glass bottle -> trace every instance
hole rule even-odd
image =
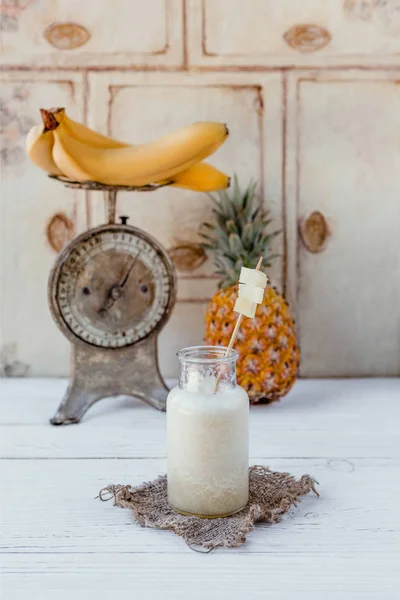
[[[205,517],[221,517],[231,515],[244,507],[248,500],[248,426],[249,400],[246,391],[236,384],[236,361],[239,354],[233,349],[226,358],[226,347],[198,346],[181,350],[177,355],[180,362],[180,373],[179,384],[169,392],[167,403],[168,498],[171,505],[181,513]]]

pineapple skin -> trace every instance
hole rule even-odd
[[[300,358],[300,353],[296,337],[294,320],[287,302],[275,288],[267,285],[262,304],[257,307],[256,315],[253,319],[243,318],[235,346],[239,354],[237,365],[237,382],[247,391],[251,404],[275,401],[287,394],[296,380]],[[238,292],[238,284],[220,290],[214,295],[206,311],[205,332],[205,344],[218,345],[228,346],[238,315],[233,310]]]

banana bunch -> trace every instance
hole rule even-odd
[[[63,108],[47,110],[41,109],[43,124],[34,126],[27,135],[26,150],[33,163],[51,175],[63,175],[76,182],[93,181],[110,185],[142,186],[151,183],[155,184],[170,183],[174,186],[191,190],[209,192],[229,187],[229,177],[211,165],[201,161],[219,148],[228,136],[228,130],[225,124],[213,122],[199,122],[161,137],[153,142],[139,145],[130,145],[100,134],[89,128],[69,118]]]
[[[262,303],[265,289],[267,282],[267,278],[266,274],[259,270],[242,267],[240,272],[238,297],[234,306],[234,311],[251,318],[255,316],[257,305]]]

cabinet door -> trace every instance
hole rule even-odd
[[[289,88],[287,190],[290,295],[297,303],[298,326],[302,351],[301,374],[307,377],[400,375],[400,87],[391,73],[349,73],[313,76],[305,74],[291,75]],[[300,226],[302,240],[296,236],[296,225]]]
[[[188,38],[190,63],[204,66],[235,65],[247,68],[251,65],[259,66],[294,65],[310,66],[319,65],[345,65],[376,64],[399,64],[400,44],[400,0],[323,0],[245,0],[188,0]]]
[[[39,376],[67,375],[69,368],[69,345],[52,320],[47,302],[47,279],[57,253],[68,240],[85,226],[85,201],[83,193],[64,188],[60,183],[51,180],[30,162],[25,152],[25,137],[31,126],[40,121],[39,107],[52,105],[67,106],[76,119],[82,119],[82,96],[81,75],[67,73],[38,74],[20,72],[3,74],[2,80],[1,127],[1,162],[2,170],[1,193],[1,256],[2,260],[1,279],[2,298],[1,305],[2,338],[1,343],[2,374],[8,376],[32,375]]]
[[[211,120],[226,122],[231,130],[227,142],[208,161],[229,174],[237,173],[244,185],[252,178],[256,178],[278,228],[282,227],[281,206],[281,142],[282,126],[281,103],[282,93],[281,76],[276,74],[266,76],[255,74],[219,74],[217,81],[213,74],[151,74],[126,73],[90,74],[89,113],[92,127],[122,139],[136,143],[143,143],[194,121]],[[211,218],[210,201],[207,195],[173,188],[166,188],[153,193],[120,193],[118,199],[118,215],[129,215],[129,223],[142,228],[152,234],[168,249],[199,242],[198,231],[200,223]],[[161,335],[161,361],[164,373],[170,375],[176,372],[174,352],[184,345],[201,343],[203,338],[205,305],[216,289],[217,282],[214,277],[212,263],[208,261],[193,270],[179,271],[178,302],[171,321]],[[92,223],[104,222],[103,203],[98,194],[91,193]],[[277,283],[281,282],[282,260],[277,260],[273,274]],[[275,250],[282,255],[282,239],[277,239]]]
[[[116,67],[120,66],[137,67],[166,65],[181,66],[183,51],[182,0],[84,0],[9,0],[1,4],[0,25],[2,36],[2,53],[3,63],[8,65],[43,66],[59,67],[64,66],[103,66]]]

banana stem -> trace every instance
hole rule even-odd
[[[243,316],[244,315],[240,313],[237,319],[234,330],[231,337],[229,344],[225,353],[225,358],[229,355],[232,349],[238,333]],[[214,392],[215,394],[218,390],[222,374],[220,373],[217,378]],[[261,256],[258,261],[257,265],[255,269],[260,270],[263,258]]]
[[[44,126],[46,131],[51,131],[55,130],[58,126],[58,123],[53,113],[44,109],[40,109],[41,114]]]

